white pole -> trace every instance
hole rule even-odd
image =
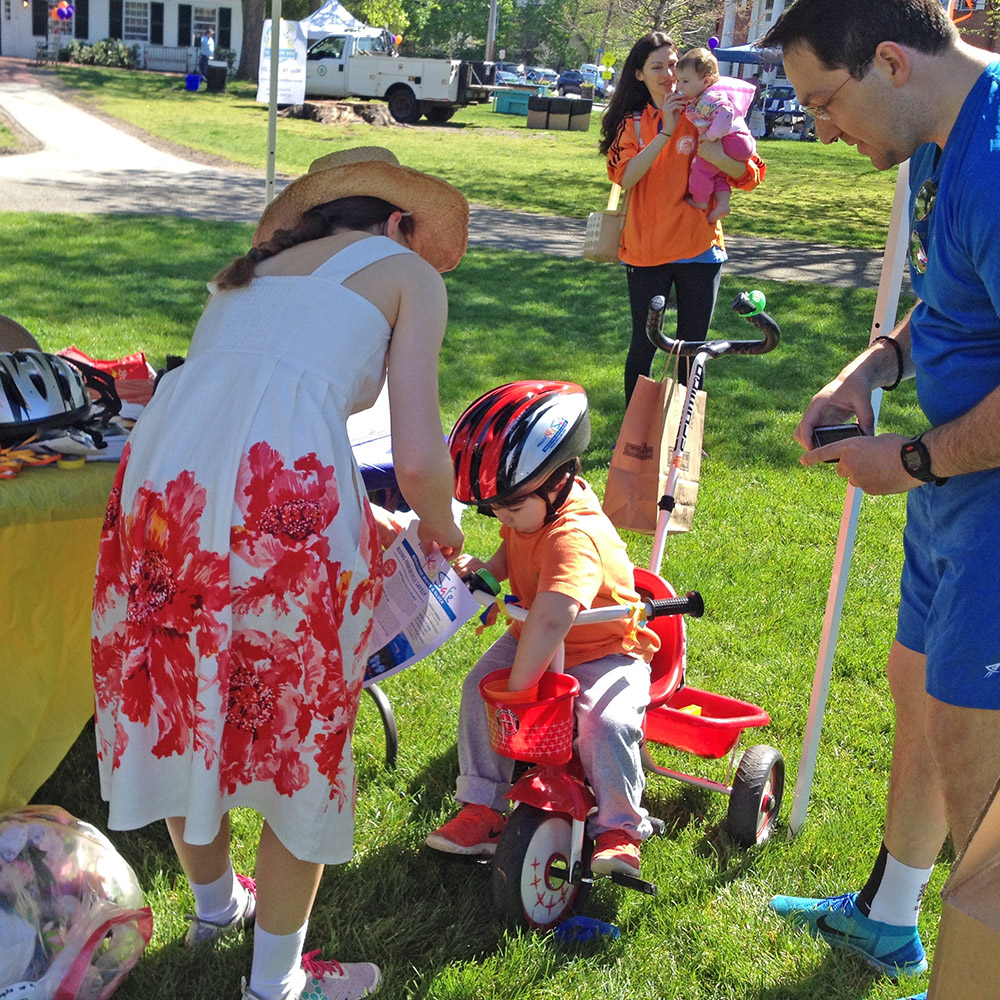
[[[802,754],[797,772],[796,783],[789,821],[789,836],[793,836],[805,820],[816,764],[822,720],[826,702],[862,498],[862,492],[848,484],[840,526],[822,633],[815,670]],[[910,229],[906,217],[909,166],[908,161],[899,166],[892,211],[870,339],[889,333],[895,324]],[[877,429],[882,390],[877,388],[871,397]]]
[[[282,0],[272,0],[271,13],[271,55],[269,69],[269,99],[266,171],[266,196],[265,205],[269,205],[274,200],[276,140],[276,129],[278,68],[280,51],[280,29]]]

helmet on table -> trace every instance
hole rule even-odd
[[[0,446],[15,444],[38,432],[78,424],[96,415],[109,416],[119,412],[121,405],[111,377],[89,366],[33,349],[0,352]],[[92,404],[89,388],[93,388],[98,395],[97,403]]]
[[[68,425],[83,419],[89,410],[90,402],[81,373],[63,358],[28,349],[0,353],[0,440],[9,443],[26,438],[38,430]]]
[[[448,440],[455,473],[455,496],[460,502],[485,506],[540,491],[563,467],[575,469],[578,458],[587,447],[591,435],[586,392],[578,384],[556,381],[519,381],[493,388],[473,402],[458,419]],[[571,476],[564,492],[567,496],[573,480]],[[565,499],[565,495],[553,506],[556,510]]]

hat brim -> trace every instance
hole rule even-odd
[[[278,230],[293,228],[308,209],[342,198],[360,196],[377,197],[411,214],[412,231],[408,238],[411,248],[442,273],[456,267],[467,249],[469,208],[466,198],[456,187],[434,176],[406,167],[378,161],[365,161],[338,166],[306,174],[289,183],[263,212],[253,239],[253,246],[268,242]]]

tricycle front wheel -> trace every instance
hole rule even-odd
[[[569,862],[572,844],[572,819],[566,814],[550,812],[522,803],[513,812],[498,843],[492,866],[493,901],[506,921],[514,925],[542,929],[551,928],[580,909],[589,893],[589,883],[569,881]],[[583,862],[585,866],[592,849],[590,842],[585,840]]]

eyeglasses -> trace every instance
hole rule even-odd
[[[816,106],[800,105],[802,112],[810,115],[814,118],[826,121],[830,120],[830,115],[828,109],[829,105],[837,94],[853,77],[850,74],[829,96],[824,103]]]
[[[855,73],[850,73],[826,99],[823,103],[815,106],[800,105],[802,111],[814,118],[826,121],[830,120],[829,106],[842,88],[852,79],[862,80],[874,58],[874,55],[858,67]]]
[[[934,206],[938,190],[937,182],[929,178],[922,183],[914,198],[911,231],[909,247],[909,258],[911,267],[918,275],[926,274],[928,260],[927,247],[929,232],[929,215]]]

